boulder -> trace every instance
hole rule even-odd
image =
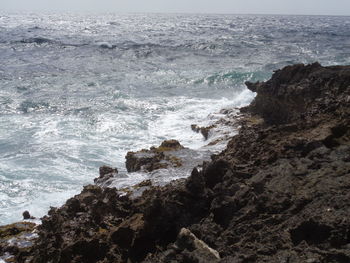
[[[98,185],[104,185],[108,184],[109,179],[110,179],[114,177],[118,174],[118,170],[117,168],[113,168],[108,166],[103,166],[99,168],[99,177],[94,179],[94,183]]]
[[[167,140],[163,141],[159,147],[152,147],[148,150],[146,149],[136,152],[128,152],[126,156],[126,167],[128,172],[144,171],[149,172],[159,169],[173,167],[179,167],[182,165],[182,161],[176,156],[176,152],[185,148],[177,141],[175,140]]]

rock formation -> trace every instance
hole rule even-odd
[[[60,208],[51,209],[39,229],[39,239],[30,253],[17,255],[17,262],[105,262],[146,262],[151,263],[180,262],[187,263],[218,262],[222,263],[275,262],[297,263],[302,262],[350,262],[350,71],[350,66],[323,67],[316,63],[311,65],[294,65],[275,72],[270,80],[262,83],[247,83],[247,87],[258,94],[249,107],[241,109],[245,117],[240,122],[242,126],[238,134],[232,138],[223,152],[213,157],[211,162],[204,163],[201,170],[194,169],[188,179],[179,180],[163,187],[154,186],[144,192],[141,197],[119,196],[115,189],[86,186],[82,193],[70,199]],[[132,170],[147,164],[129,166]]]
[[[178,141],[174,140],[166,140],[158,147],[152,147],[148,150],[146,149],[136,152],[128,152],[126,156],[126,167],[128,172],[134,172],[142,170],[150,172],[154,170],[167,168],[172,167],[178,167],[182,166],[182,161],[176,155],[177,151],[184,149],[184,148]]]

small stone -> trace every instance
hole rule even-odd
[[[29,212],[28,211],[24,211],[22,215],[23,215],[23,219],[26,220],[27,219],[31,219],[32,218]]]

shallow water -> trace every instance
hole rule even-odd
[[[21,213],[28,209],[34,216],[43,216],[50,206],[61,205],[69,197],[79,192],[84,184],[92,183],[98,172],[98,167],[105,164],[117,167],[121,172],[125,172],[124,157],[127,151],[147,148],[169,138],[178,139],[184,146],[199,150],[205,143],[201,135],[192,132],[190,127],[193,123],[205,125],[208,121],[208,115],[225,107],[238,106],[248,104],[255,95],[246,90],[243,82],[269,79],[273,70],[292,63],[307,63],[318,61],[324,65],[350,64],[350,17],[214,15],[109,14],[101,15],[46,14],[1,14],[0,15],[0,135],[0,225],[21,219]],[[128,182],[135,182],[130,175]]]

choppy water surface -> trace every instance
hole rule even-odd
[[[124,157],[127,151],[157,145],[166,138],[179,139],[185,146],[197,149],[204,145],[201,135],[193,133],[189,126],[194,123],[205,124],[207,115],[227,106],[238,106],[248,103],[254,96],[244,88],[243,82],[247,80],[253,81],[268,79],[274,70],[285,65],[299,62],[306,63],[318,61],[325,65],[340,64],[350,64],[350,17],[202,15],[121,14],[117,15],[7,14],[2,13],[0,19],[0,225],[20,219],[22,211],[27,209],[37,216],[42,216],[50,206],[60,205],[69,197],[79,192],[83,185],[90,183],[97,175],[98,167],[104,164],[115,166],[124,171]]]

